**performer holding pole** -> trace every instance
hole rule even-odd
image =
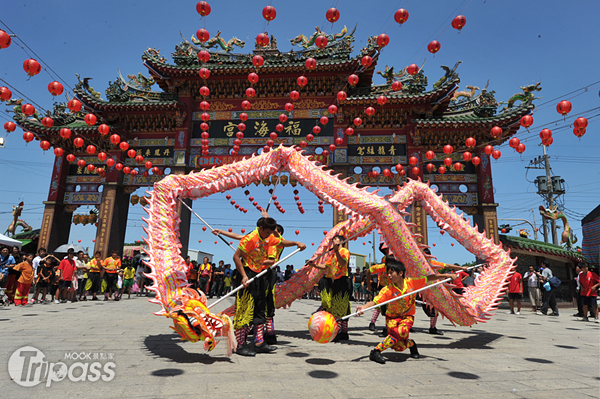
[[[414,322],[415,306],[415,295],[417,290],[431,288],[426,286],[428,282],[443,279],[454,279],[452,274],[433,274],[426,277],[416,278],[405,278],[406,270],[402,262],[395,260],[388,260],[386,266],[387,273],[390,281],[373,300],[363,305],[357,306],[357,314],[360,315],[369,308],[387,303],[386,321],[387,337],[371,351],[369,359],[383,365],[386,361],[380,352],[390,348],[396,351],[403,351],[408,348],[412,358],[420,358],[415,341],[409,339],[409,331]],[[403,299],[396,298],[406,293]]]

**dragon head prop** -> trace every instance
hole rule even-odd
[[[206,305],[206,296],[202,293],[188,287],[182,289],[181,294],[173,298],[175,305],[166,316],[173,319],[174,327],[170,327],[174,330],[185,340],[192,342],[203,341],[205,350],[212,351],[218,342],[216,337],[225,337],[229,339],[228,355],[236,347],[235,336],[233,332],[232,322],[228,316],[223,314],[211,314]]]

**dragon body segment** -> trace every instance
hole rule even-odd
[[[146,232],[152,272],[148,276],[155,282],[151,288],[157,295],[153,302],[161,305],[161,310],[154,314],[170,317],[174,322],[176,331],[185,339],[193,341],[203,340],[208,351],[214,348],[214,339],[220,336],[228,339],[230,348],[236,344],[230,333],[232,326],[227,314],[232,314],[232,307],[214,315],[206,308],[204,300],[189,289],[185,276],[186,266],[180,254],[178,198],[200,198],[260,181],[284,170],[315,195],[351,217],[347,222],[341,223],[329,232],[312,258],[316,258],[330,247],[333,236],[339,232],[348,237],[354,234],[365,235],[372,228],[377,228],[392,252],[407,265],[408,276],[415,277],[431,274],[432,270],[419,244],[404,219],[406,208],[414,201],[421,201],[425,209],[435,221],[445,226],[451,235],[478,257],[487,260],[489,265],[474,286],[469,286],[463,296],[457,295],[445,286],[438,286],[424,293],[425,299],[451,321],[460,325],[470,325],[484,320],[497,305],[508,276],[514,269],[513,262],[509,255],[462,219],[425,184],[417,181],[410,181],[389,199],[347,183],[307,158],[295,149],[282,146],[269,152],[233,163],[187,175],[170,175],[155,184],[149,203]],[[275,289],[275,302],[277,307],[289,306],[321,278],[322,272],[306,266],[290,280]]]

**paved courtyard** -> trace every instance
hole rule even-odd
[[[367,328],[370,316],[350,320],[350,342],[323,345],[313,342],[308,332],[307,322],[310,315],[318,306],[318,302],[310,300],[296,301],[290,309],[277,311],[276,326],[279,336],[279,350],[247,359],[234,354],[231,359],[226,357],[223,342],[210,355],[203,351],[202,344],[183,342],[169,329],[170,321],[151,314],[159,308],[139,296],[117,302],[81,302],[70,304],[35,305],[22,308],[0,308],[0,330],[2,334],[0,350],[0,386],[3,398],[119,398],[123,397],[168,398],[393,398],[404,397],[517,398],[600,398],[600,324],[577,321],[571,317],[573,309],[563,309],[560,317],[538,316],[526,310],[520,315],[509,315],[507,309],[500,309],[488,323],[467,327],[455,327],[440,318],[437,327],[445,332],[444,336],[427,335],[428,320],[419,309],[412,338],[419,344],[422,359],[409,359],[407,353],[384,352],[387,362],[384,366],[368,361],[369,352],[381,339]],[[63,373],[54,374],[56,381],[43,380],[34,387],[23,387],[12,381],[8,369],[9,360],[14,365],[14,351],[29,345],[42,352],[49,363],[65,363]],[[84,367],[86,381],[71,381],[84,374]],[[218,308],[223,309],[231,303],[226,300]],[[28,356],[32,365],[34,349]]]

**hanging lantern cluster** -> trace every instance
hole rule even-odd
[[[295,196],[294,197],[295,202],[296,200],[296,204],[300,213],[304,215],[305,211],[299,197],[299,192],[296,188],[293,192]]]

